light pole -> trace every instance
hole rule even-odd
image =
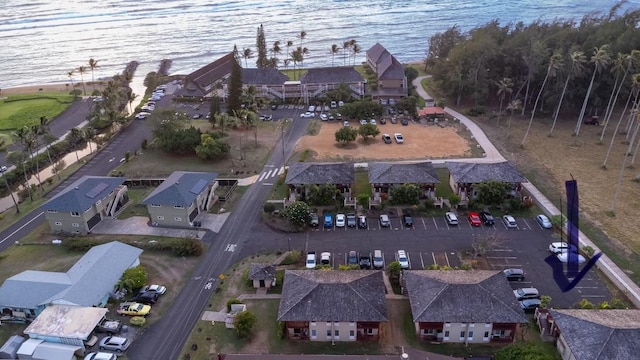
[[[288,251],[291,252],[291,247],[290,243],[291,245],[290,241],[291,243],[291,239],[289,236],[288,241]]]
[[[284,119],[281,128],[281,141],[282,145],[283,169],[284,169],[286,165],[285,152],[285,147],[284,128],[287,121],[288,120]]]

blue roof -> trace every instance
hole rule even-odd
[[[44,205],[45,210],[52,210],[64,212],[83,212],[88,209],[99,200],[106,198],[111,192],[124,183],[126,179],[123,177],[110,177],[88,176],[84,176],[72,184],[56,195]]]
[[[216,178],[218,173],[193,172],[177,171],[170,175],[167,179],[148,196],[142,202],[142,204],[149,205],[160,205],[187,206],[191,205],[198,195],[206,189],[208,184],[212,183]]]

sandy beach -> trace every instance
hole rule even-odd
[[[0,94],[2,96],[14,95],[29,94],[41,92],[68,92],[72,89],[70,83],[52,83],[54,84],[31,85],[27,86],[23,86],[8,88],[2,88]],[[89,86],[87,83],[85,86]]]

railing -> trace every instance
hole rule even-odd
[[[226,202],[232,197],[234,193],[237,188],[238,183],[237,179],[221,179],[217,180],[220,185],[220,187],[228,187],[230,186],[229,190],[227,190],[225,194],[221,196],[218,196],[218,201],[222,202]]]

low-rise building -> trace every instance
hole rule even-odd
[[[344,206],[355,206],[355,196],[352,195],[352,188],[355,183],[355,169],[353,163],[315,163],[297,162],[299,163],[290,163],[285,182],[289,187],[289,201],[302,200],[307,200],[311,186],[334,185],[344,198]]]
[[[250,270],[248,278],[252,283],[254,288],[264,288],[268,289],[276,285],[276,270],[275,266],[271,264],[257,263],[251,263]]]
[[[466,205],[470,199],[476,199],[479,194],[479,189],[474,185],[490,181],[502,182],[508,184],[510,189],[509,195],[515,197],[522,191],[522,183],[527,182],[526,178],[510,162],[488,163],[445,162],[450,173],[449,182],[452,191],[459,196],[461,200],[460,205]]]

